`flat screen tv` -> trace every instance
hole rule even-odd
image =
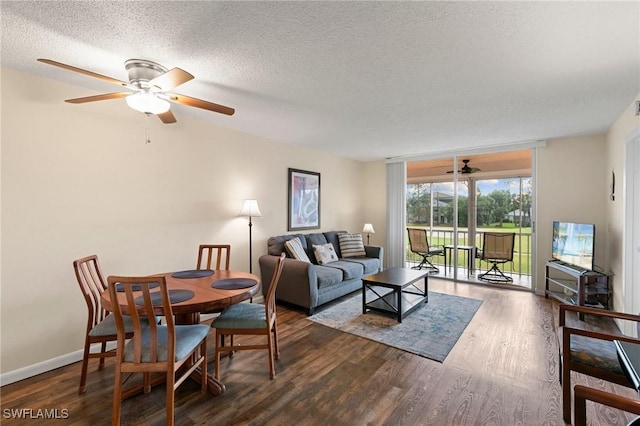
[[[589,270],[594,270],[595,224],[588,224],[554,221],[553,226],[552,253],[552,258],[570,265]]]

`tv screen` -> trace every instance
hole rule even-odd
[[[554,221],[553,226],[552,253],[553,259],[588,270],[594,270],[594,265],[595,224],[588,224]]]

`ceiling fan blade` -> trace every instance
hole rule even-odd
[[[233,108],[198,99],[179,94],[170,94],[166,94],[168,100],[176,103],[193,107],[204,109],[215,112],[227,115],[233,115],[235,111]]]
[[[69,99],[65,100],[65,102],[77,104],[98,101],[114,99],[123,98],[131,94],[130,92],[120,92],[116,93],[112,93],[99,95],[90,96],[86,97]]]
[[[104,81],[122,86],[131,88],[135,89],[135,87],[130,85],[128,82],[121,81],[113,78],[89,71],[72,66],[55,61],[47,59],[43,59],[39,58],[41,59],[36,59],[40,62],[59,67],[65,69],[83,74],[92,77],[100,79]]]
[[[187,72],[179,68],[174,68],[168,71],[149,81],[150,85],[159,87],[161,90],[166,91],[170,90],[188,81],[192,80],[194,76]]]
[[[157,115],[164,124],[169,124],[176,123],[177,121],[171,110],[168,110],[168,111],[164,113],[158,114]]]

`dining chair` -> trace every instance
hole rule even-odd
[[[482,260],[492,265],[487,271],[477,276],[479,280],[494,282],[508,283],[513,282],[513,278],[504,274],[502,270],[498,266],[513,260],[515,237],[515,233],[488,232],[484,232],[482,249],[477,251],[477,256]]]
[[[619,395],[577,384],[574,388],[574,397],[575,417],[574,426],[587,426],[586,405],[586,401],[591,401],[627,412],[640,415],[640,400]],[[640,417],[637,417],[626,426],[640,426]]]
[[[562,392],[563,418],[566,423],[571,423],[571,372],[581,373],[606,381],[629,387],[633,387],[619,362],[614,340],[622,340],[634,343],[640,344],[640,339],[618,334],[572,327],[567,324],[567,312],[574,312],[578,314],[599,316],[605,318],[632,321],[640,328],[640,316],[636,315],[601,309],[575,305],[559,304],[559,331],[558,329],[560,377]]]
[[[428,241],[426,229],[418,228],[407,228],[409,241],[410,251],[422,257],[422,260],[419,265],[412,267],[412,269],[421,270],[423,267],[431,270],[435,272],[439,272],[439,269],[431,262],[429,258],[436,255],[444,255],[444,247],[431,247]]]
[[[228,307],[210,324],[215,330],[216,335],[215,342],[215,378],[220,379],[220,363],[221,353],[228,352],[230,356],[234,351],[267,349],[269,358],[270,379],[275,379],[275,364],[274,360],[279,358],[275,295],[277,286],[281,276],[284,264],[285,253],[282,253],[278,259],[274,269],[274,273],[265,300],[265,304],[239,303]],[[266,336],[266,344],[234,344],[233,335],[257,335]],[[230,345],[224,346],[224,336],[232,336]]]
[[[118,293],[122,294],[120,301],[112,304],[113,312],[116,322],[118,341],[116,354],[114,391],[112,415],[112,425],[120,425],[121,401],[135,390],[133,388],[123,389],[123,385],[134,373],[143,373],[144,392],[149,393],[151,389],[150,373],[164,372],[166,384],[166,425],[174,425],[174,403],[175,391],[199,366],[201,370],[201,393],[207,390],[207,349],[206,344],[209,327],[201,324],[189,325],[175,325],[169,294],[164,276],[129,277],[121,276],[109,276],[107,280],[110,300],[114,301],[118,300]],[[143,320],[148,317],[153,317],[159,307],[159,314],[164,316],[166,325],[161,325]],[[133,327],[133,334],[130,340],[126,343],[125,312],[131,320]],[[189,360],[188,368],[181,369],[176,378],[176,372]],[[122,373],[129,373],[123,384]],[[153,287],[159,287],[158,291]]]
[[[230,253],[231,247],[230,245],[216,244],[201,244],[199,247],[197,264],[196,268],[199,270],[204,269],[229,270],[230,262]],[[215,256],[215,267],[212,268],[214,256]],[[224,267],[221,267],[224,263]]]
[[[117,355],[113,350],[107,351],[107,342],[116,342],[117,338],[116,324],[113,316],[103,308],[101,301],[101,293],[107,290],[107,285],[98,260],[97,255],[91,255],[73,261],[73,266],[78,284],[85,300],[88,310],[82,366],[78,394],[85,394],[89,359],[94,358],[100,358],[98,370],[103,370],[105,363],[105,358]],[[133,331],[132,323],[129,318],[124,318],[125,338],[130,338]],[[100,352],[91,352],[91,346],[100,343]]]
[[[230,254],[231,246],[227,244],[201,244],[199,246],[197,264],[196,268],[199,270],[205,269],[214,270],[229,270],[230,264]],[[213,309],[215,310],[204,311],[200,314],[214,314],[222,312],[222,309]],[[215,264],[213,261],[215,258]]]

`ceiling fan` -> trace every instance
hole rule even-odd
[[[465,174],[469,174],[481,171],[481,169],[473,167],[470,167],[468,164],[470,160],[469,159],[465,159],[461,161],[465,164],[463,166],[459,171],[458,169],[458,173]],[[446,173],[454,173],[454,171],[449,171]]]
[[[125,62],[125,67],[130,81],[126,82],[48,59],[38,59],[38,61],[99,79],[129,89],[130,91],[105,94],[64,100],[67,102],[76,104],[120,98],[124,98],[130,107],[146,114],[156,114],[164,124],[176,123],[176,119],[170,109],[170,102],[203,109],[227,115],[233,115],[235,110],[229,107],[171,92],[169,91],[182,84],[193,79],[193,75],[179,68],[174,68],[170,70],[161,65],[151,61],[138,59],[130,59]]]

